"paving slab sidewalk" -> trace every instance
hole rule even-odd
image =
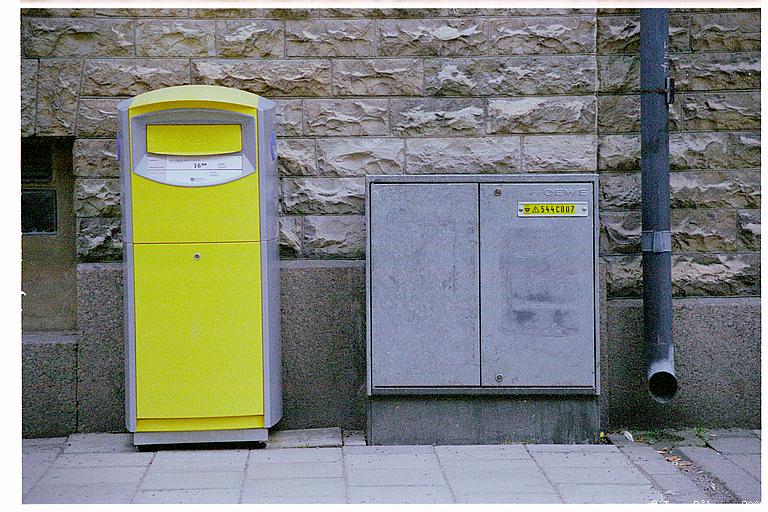
[[[316,444],[311,433],[283,433],[279,439],[283,446],[323,446],[307,448],[219,449],[167,449],[139,453],[124,434],[76,434],[66,439],[25,441],[23,455],[24,480],[23,503],[645,503],[665,501],[670,495],[670,487],[660,486],[654,475],[664,475],[666,480],[677,478],[678,502],[699,497],[682,483],[686,481],[676,468],[670,469],[660,454],[608,445],[391,446],[364,446],[356,434],[345,435],[339,430],[318,432]]]

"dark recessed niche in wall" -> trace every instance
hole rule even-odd
[[[22,191],[21,207],[21,213],[22,233],[27,234],[54,234],[57,232],[56,197],[56,191],[45,189],[31,189]]]
[[[27,138],[22,140],[21,163],[21,178],[23,183],[50,183],[53,178],[52,151],[52,143],[48,140],[33,138]]]

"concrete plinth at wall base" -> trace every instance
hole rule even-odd
[[[70,333],[40,333],[22,336],[22,435],[26,438],[64,436],[75,431],[77,424],[76,389],[77,337]]]
[[[368,443],[374,445],[422,444],[445,445],[520,443],[595,443],[599,438],[599,411],[596,397],[498,396],[370,396],[368,402],[368,418],[367,427]]]

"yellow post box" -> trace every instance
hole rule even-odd
[[[134,434],[134,445],[229,441],[266,441],[268,431],[282,416],[278,258],[278,192],[274,102],[247,92],[216,86],[179,86],[147,92],[119,104],[118,156],[121,168],[124,257],[124,283],[126,362],[126,428]]]

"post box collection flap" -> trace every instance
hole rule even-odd
[[[215,155],[240,152],[242,148],[242,137],[241,124],[148,124],[146,128],[146,145],[148,153],[171,155],[183,155],[187,156],[200,155]]]

